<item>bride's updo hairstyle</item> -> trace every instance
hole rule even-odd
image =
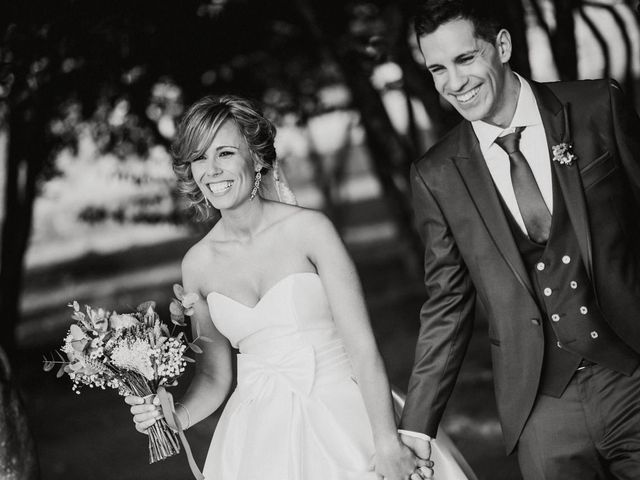
[[[179,191],[187,197],[189,207],[194,208],[197,220],[204,220],[210,216],[210,211],[203,194],[193,178],[191,162],[206,153],[221,125],[227,120],[232,120],[244,138],[251,153],[263,167],[261,173],[273,168],[276,158],[274,143],[276,128],[263,114],[259,107],[249,100],[231,95],[207,96],[194,103],[187,111],[180,123],[173,147],[173,168],[177,176]]]

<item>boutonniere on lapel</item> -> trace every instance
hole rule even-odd
[[[564,104],[563,109],[564,123],[563,142],[552,146],[553,161],[561,165],[571,166],[576,159],[577,161],[577,157],[573,152],[573,146],[569,139],[570,137],[570,130],[568,110],[568,104]]]
[[[553,146],[552,145],[553,161],[557,162],[561,165],[566,165],[570,166],[574,161],[577,157],[573,154],[572,149],[572,144],[564,142]]]

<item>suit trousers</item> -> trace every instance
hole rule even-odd
[[[519,440],[517,450],[519,464],[524,480],[561,480],[640,479],[640,367],[630,377],[595,364],[577,371],[563,394],[560,398],[539,394]]]

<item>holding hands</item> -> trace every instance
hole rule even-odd
[[[401,440],[416,456],[422,463],[418,467],[415,473],[409,478],[412,480],[431,479],[434,475],[434,464],[431,460],[431,441],[419,437],[403,434],[401,434]]]
[[[376,450],[375,471],[380,479],[389,480],[419,480],[428,479],[433,477],[433,472],[432,468],[433,464],[430,459],[430,445],[428,441],[402,435],[402,440],[397,437],[394,440],[382,445],[378,445]],[[417,441],[414,449],[412,443],[405,441],[406,438]],[[427,445],[418,445],[417,442],[427,443]]]

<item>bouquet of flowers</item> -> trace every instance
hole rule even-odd
[[[190,343],[182,331],[174,335],[155,312],[155,303],[150,301],[139,305],[136,312],[120,314],[87,306],[83,312],[76,300],[69,306],[73,311],[70,317],[76,322],[71,325],[60,351],[56,351],[58,359],[44,359],[44,370],[49,371],[59,365],[58,378],[67,373],[73,383],[72,390],[79,394],[83,386],[116,389],[121,396],[134,395],[151,400],[160,387],[175,385],[179,376],[185,371],[186,363],[195,361],[185,355],[187,347],[197,353],[203,351],[194,343],[198,340],[211,341],[199,335]],[[163,417],[149,429],[150,464],[181,452],[177,433],[169,427]],[[194,294],[185,295],[181,285],[174,285],[174,291],[177,297],[170,305],[171,319],[174,325],[184,327],[184,315],[191,315],[193,305],[198,297]]]

